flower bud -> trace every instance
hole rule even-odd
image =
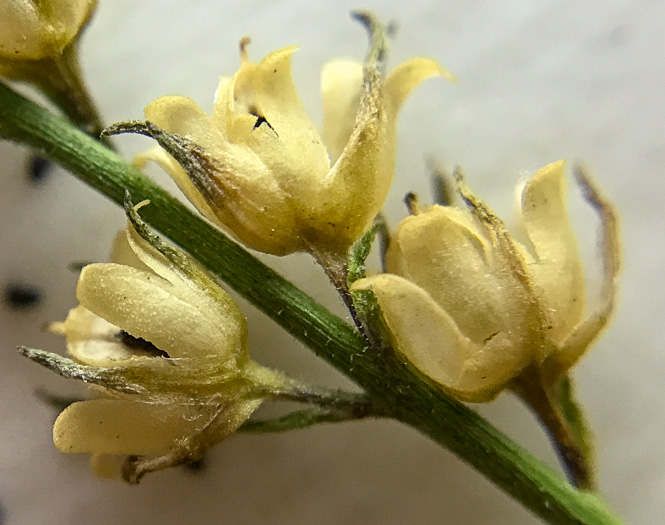
[[[7,60],[38,60],[61,55],[66,47],[73,41],[88,21],[96,6],[96,0],[52,0],[36,2],[25,0],[5,0],[0,3],[2,7],[2,15],[0,19],[0,58]]]

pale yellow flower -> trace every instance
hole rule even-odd
[[[96,6],[96,0],[50,0],[37,2],[28,0],[1,0],[0,5],[0,57],[9,60],[38,60],[60,56],[66,47],[73,41],[88,21]]]
[[[94,399],[72,404],[60,414],[55,423],[53,432],[55,447],[64,452],[93,454],[93,466],[101,474],[108,475],[111,455],[128,456],[123,468],[124,479],[135,483],[148,472],[196,460],[209,448],[237,429],[261,403],[263,397],[255,392],[280,386],[283,377],[252,362],[248,355],[246,321],[235,302],[183,254],[163,244],[157,252],[128,225],[127,234],[117,238],[112,255],[113,263],[87,265],[82,271],[77,288],[78,306],[71,311],[64,323],[54,323],[52,328],[66,336],[68,349],[74,361],[41,351],[26,350],[28,356],[69,377],[78,377],[93,386]]]
[[[539,366],[549,381],[553,381],[574,364],[606,324],[613,308],[619,260],[618,233],[613,210],[581,171],[578,177],[588,201],[600,214],[603,225],[605,280],[601,304],[589,314],[585,305],[584,277],[575,237],[567,214],[564,194],[563,161],[541,168],[526,184],[521,197],[521,221],[528,238],[525,244],[518,243],[506,230],[501,220],[459,180],[460,191],[469,208],[433,206],[406,218],[398,227],[387,254],[387,273],[360,280],[353,285],[354,290],[371,289],[375,294],[387,324],[394,336],[396,348],[408,361],[454,396],[466,401],[488,401],[529,365]]]
[[[14,0],[0,0],[0,76],[16,81],[27,82],[37,88],[66,114],[68,118],[83,130],[97,138],[103,129],[100,117],[85,84],[79,65],[78,52],[80,37],[97,7],[97,0],[44,0],[40,1]]]
[[[161,164],[197,208],[211,220],[223,225],[245,244],[260,251],[281,255],[303,250],[330,253],[343,253],[368,227],[381,208],[391,183],[394,169],[395,125],[398,111],[406,97],[422,81],[433,76],[452,77],[431,59],[417,58],[406,61],[384,78],[378,70],[386,50],[383,35],[374,21],[365,18],[373,30],[373,43],[364,66],[348,61],[335,61],[324,68],[322,79],[324,110],[324,134],[329,143],[325,144],[306,112],[294,86],[291,75],[291,57],[297,48],[289,47],[270,53],[259,63],[250,62],[243,44],[241,68],[233,77],[220,79],[212,115],[208,115],[189,98],[174,96],[160,98],[145,108],[148,131],[173,157],[160,149],[154,150],[141,160],[152,159]]]

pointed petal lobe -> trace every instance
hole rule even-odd
[[[131,335],[145,339],[172,357],[204,356],[214,354],[223,359],[237,352],[236,346],[239,342],[226,338],[222,327],[227,320],[208,308],[201,308],[199,294],[186,294],[159,276],[124,266],[110,263],[89,265],[83,270],[77,288],[77,297],[83,306],[113,324],[121,327]]]
[[[534,284],[545,302],[545,310],[552,320],[552,327],[549,333],[555,342],[560,343],[569,335],[573,328],[581,319],[584,311],[585,295],[584,276],[575,236],[571,226],[566,207],[563,173],[565,162],[560,161],[541,168],[526,184],[522,198],[522,210],[523,224],[536,256],[536,263],[528,266]]]
[[[321,76],[321,87],[323,107],[323,139],[333,163],[339,158],[350,137],[354,127],[362,92],[363,74],[363,68],[360,62],[349,60],[333,60],[324,65]]]
[[[121,400],[96,399],[72,404],[59,415],[54,426],[53,433],[55,446],[62,452],[79,453],[149,455],[165,454],[181,440],[204,426],[209,420],[212,413],[212,407],[186,407],[176,404],[160,404]]]
[[[385,81],[384,90],[384,95],[386,103],[386,107],[391,111],[394,118],[402,105],[410,93],[424,81],[430,78],[439,77],[443,78],[449,81],[456,81],[455,77],[435,61],[431,59],[423,57],[415,57],[403,62],[396,68],[388,74]]]

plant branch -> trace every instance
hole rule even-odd
[[[381,400],[390,409],[393,417],[412,426],[456,454],[547,522],[559,524],[620,524],[620,520],[596,496],[577,490],[470,409],[445,395],[426,378],[402,363],[392,352],[379,355],[365,351],[364,341],[355,329],[334,315],[196,215],[135,168],[67,122],[0,84],[0,136],[28,146],[62,165],[82,180],[121,206],[126,188],[136,200],[150,199],[154,205],[145,208],[143,216],[145,220],[187,251],[206,267],[315,352],[357,383],[370,395]]]
[[[323,423],[336,423],[340,422],[361,420],[370,417],[382,417],[374,414],[358,414],[351,411],[335,410],[309,409],[307,410],[295,411],[278,418],[270,419],[259,419],[246,421],[238,430],[242,432],[253,433],[269,433],[282,432],[307,428],[316,425]]]
[[[540,421],[546,431],[571,483],[584,490],[594,490],[595,485],[594,472],[590,458],[586,452],[584,444],[579,441],[578,437],[564,415],[553,392],[541,381],[540,371],[531,366],[514,381],[513,390],[532,411]]]
[[[289,401],[315,405],[321,410],[349,412],[356,417],[386,417],[390,415],[390,410],[377,399],[364,393],[356,393],[335,389],[316,387],[293,380],[281,389],[267,391],[262,395],[266,397],[270,396],[273,400]]]

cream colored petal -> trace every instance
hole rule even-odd
[[[205,113],[192,99],[180,96],[166,96],[155,100],[145,107],[144,112],[146,120],[169,132],[185,137],[211,153],[215,152],[219,143],[224,141],[223,135],[216,129],[210,116]]]
[[[125,365],[140,357],[149,358],[154,357],[153,353],[134,348],[130,348],[123,344],[121,336],[121,329],[98,316],[82,306],[71,309],[63,326],[67,341],[68,351],[74,358],[82,363],[93,366],[106,367]]]
[[[318,247],[320,251],[344,252],[369,226],[382,207],[391,183],[394,169],[394,141],[389,140],[387,133],[387,118],[381,97],[382,79],[375,66],[366,68],[362,93],[354,128],[342,153],[325,179],[317,194],[307,198],[312,209],[304,215],[311,227],[310,242]]]
[[[246,319],[237,304],[206,271],[184,253],[167,243],[144,225],[137,221],[137,227],[145,228],[142,234],[145,238],[141,237],[130,222],[128,222],[126,232],[127,243],[136,256],[155,273],[173,285],[172,293],[184,301],[196,306],[200,312],[205,312],[227,341],[235,343],[237,350],[245,351],[247,336]]]
[[[100,399],[74,403],[61,413],[54,424],[53,437],[55,446],[62,452],[77,453],[147,455],[165,454],[177,446],[177,442],[201,429],[209,420],[214,411],[214,407],[184,407],[174,403],[162,404],[145,403],[136,401]]]
[[[244,400],[217,406],[208,419],[208,423],[178,442],[169,452],[157,457],[143,457],[131,463],[129,468],[124,471],[125,479],[131,483],[138,482],[142,476],[148,473],[185,464],[192,460],[201,458],[208,449],[235,431],[251,414],[260,404],[262,400]]]
[[[152,343],[171,357],[181,357],[217,355],[223,360],[241,351],[242,341],[225,336],[228,317],[207,307],[208,303],[202,301],[196,293],[185,293],[157,275],[120,265],[110,263],[89,265],[82,271],[77,288],[77,298],[84,307],[134,336],[142,338]]]
[[[423,289],[401,277],[389,274],[381,274],[356,281],[352,286],[352,290],[371,289],[375,294],[385,320],[395,338],[398,350],[404,354],[418,369],[444,386],[454,389],[463,373],[464,362],[473,351],[474,344],[460,332],[455,323],[447,313],[439,307]]]
[[[286,255],[303,249],[304,244],[301,235],[301,229],[291,197],[284,191],[270,173],[259,174],[256,170],[243,173],[234,170],[230,165],[225,171],[226,179],[220,186],[223,196],[220,200],[220,206],[216,207],[217,218],[235,237],[254,250],[274,255]]]
[[[279,181],[280,185],[287,193],[294,195],[303,190],[302,186],[314,184],[328,173],[329,163],[327,152],[297,93],[291,77],[291,56],[297,48],[289,47],[268,54],[259,64],[245,62],[234,78],[234,113],[237,117],[229,136],[230,142],[240,142],[250,147]]]
[[[552,342],[547,336],[548,325],[543,306],[527,270],[527,266],[530,260],[524,247],[515,242],[505,227],[503,222],[465,183],[462,173],[458,170],[455,174],[459,192],[467,207],[474,216],[487,241],[488,266],[491,272],[491,278],[499,288],[502,296],[502,310],[496,314],[503,316],[503,326],[510,327],[514,339],[523,339],[529,342],[534,361],[540,362],[552,349]],[[486,337],[494,337],[490,334]]]
[[[433,62],[426,59],[414,59],[396,69],[391,81],[384,84],[376,66],[368,63],[364,72],[363,87],[353,130],[345,147],[326,179],[325,193],[313,200],[322,204],[317,218],[322,239],[332,239],[334,244],[326,249],[345,249],[367,229],[382,207],[392,181],[395,159],[395,116],[400,104],[412,89],[425,79],[445,71]],[[314,243],[322,244],[318,239]]]
[[[202,195],[198,190],[185,171],[175,159],[160,146],[156,146],[151,149],[143,153],[136,156],[132,163],[140,169],[144,169],[147,162],[152,161],[159,165],[173,180],[186,197],[202,215],[215,224],[220,224],[220,223],[214,212]]]
[[[138,234],[130,222],[128,222],[126,232],[126,242],[137,258],[153,272],[172,284],[178,297],[193,304],[199,304],[199,310],[208,311],[209,315],[214,316],[219,320],[226,319],[225,323],[220,323],[220,326],[230,338],[235,335],[236,330],[227,325],[240,325],[244,327],[245,319],[236,302],[219,285],[209,274],[183,252],[169,245],[154,233],[151,242],[155,243],[154,247]]]
[[[584,275],[575,237],[568,216],[565,200],[564,170],[566,162],[560,161],[544,167],[535,173],[525,186],[522,197],[522,211],[523,223],[536,256],[536,263],[529,266],[529,272],[534,286],[539,290],[551,327],[549,334],[557,344],[565,340],[582,317],[585,305],[585,290]]]
[[[220,77],[220,79],[217,90],[215,94],[215,99],[213,108],[212,119],[215,126],[227,139],[233,124],[234,113],[234,95],[235,77]]]
[[[363,67],[360,62],[349,60],[333,60],[324,65],[321,76],[321,88],[323,107],[323,139],[333,163],[339,158],[350,137],[354,127],[362,91],[363,75]]]
[[[130,266],[139,270],[150,271],[150,268],[139,259],[130,246],[127,237],[126,230],[120,230],[114,239],[110,252],[110,262]]]
[[[606,325],[614,310],[618,291],[618,278],[621,265],[621,257],[620,234],[617,213],[613,206],[601,193],[599,189],[583,169],[579,168],[574,172],[584,193],[585,198],[598,214],[601,220],[601,254],[603,269],[603,276],[600,303],[593,311],[576,325],[570,335],[563,343],[557,353],[552,356],[549,372],[558,375],[564,373],[575,364]]]
[[[513,297],[515,286],[510,275],[495,270],[493,256],[475,218],[466,210],[450,207],[433,206],[423,213],[408,217],[401,222],[391,242],[387,255],[387,267],[390,272],[398,271],[403,276],[428,291],[432,297],[455,321],[463,333],[476,343],[481,343],[496,332],[506,330],[522,317],[519,297]]]
[[[8,2],[3,2],[0,20],[0,56],[33,60],[60,55],[66,45],[71,42],[88,19],[96,5],[96,1],[86,0],[53,0],[46,2],[37,2],[29,0],[15,0]]]
[[[325,237],[338,239],[338,244],[353,242],[367,229],[382,207],[391,184],[395,165],[396,129],[396,113],[407,95],[424,80],[438,75],[448,77],[448,73],[436,63],[428,59],[416,58],[404,63],[389,75],[384,84],[378,72],[370,68],[365,72],[364,85],[353,130],[343,151],[326,179],[325,195],[320,198],[326,205],[320,219],[321,224],[332,224],[323,235]]]
[[[210,134],[208,146],[198,154],[203,156],[207,169],[196,174],[205,191],[205,195],[201,194],[188,175],[172,157],[165,152],[145,155],[160,163],[201,213],[217,224],[223,225],[245,244],[260,251],[277,255],[282,255],[302,249],[302,242],[297,234],[296,213],[291,197],[281,186],[282,182],[249,146],[227,142]],[[257,129],[256,134],[265,134],[265,129]]]
[[[458,399],[477,402],[489,400],[533,358],[521,339],[513,339],[513,334],[507,330],[496,334],[487,340],[478,344],[465,337],[449,314],[439,306],[425,290],[409,281],[398,276],[386,274],[358,280],[351,288],[356,289],[371,288],[376,295],[384,318],[395,338],[397,348],[416,368],[439,384]]]
[[[256,118],[245,115],[235,119],[231,130],[227,130],[230,135],[244,134],[251,137],[246,145],[229,142],[213,125],[213,120],[192,101],[183,97],[164,97],[153,102],[145,110],[147,119],[170,132],[184,136],[203,148],[210,168],[205,175],[207,192],[205,196],[206,207],[201,206],[200,198],[194,196],[196,191],[184,181],[181,170],[173,165],[167,170],[183,189],[193,203],[207,215],[211,211],[219,222],[227,226],[237,237],[250,246],[258,250],[280,255],[301,249],[302,243],[293,232],[297,231],[295,211],[291,202],[291,196],[285,186],[291,185],[294,174],[305,176],[317,165],[302,157],[302,150],[287,152],[282,141],[266,124],[253,129]],[[242,132],[236,129],[244,122],[247,129]],[[305,186],[314,184],[310,176]],[[251,71],[259,70],[258,66],[252,65]],[[289,63],[280,65],[280,72]],[[290,83],[290,72],[287,67],[288,78]],[[248,82],[255,78],[251,74]],[[262,87],[266,82],[258,81]]]
[[[250,247],[263,252],[278,255],[283,255],[302,249],[303,244],[298,235],[299,228],[291,196],[281,187],[280,182],[257,155],[245,146],[226,143],[220,144],[212,156],[214,169],[207,173],[209,180],[209,200],[205,200],[191,184],[185,181],[186,174],[175,161],[173,165],[165,168],[183,190],[193,204],[205,215],[214,214],[213,222],[224,225],[234,235]]]
[[[405,61],[387,75],[383,91],[386,107],[392,113],[393,119],[410,93],[424,81],[431,78],[440,77],[450,81],[456,81],[455,77],[435,61],[431,59],[423,57],[416,57]]]
[[[225,144],[223,152],[218,151],[216,156],[217,168],[211,175],[213,183],[212,198],[209,202],[219,221],[244,243],[256,250],[276,255],[283,255],[302,249],[303,243],[299,237],[300,227],[292,196],[282,185],[283,180],[270,170],[256,154],[244,146]],[[309,179],[304,185],[308,188],[317,182]]]
[[[258,249],[265,244],[272,248],[274,237],[282,237],[274,232],[267,236],[260,227],[265,222],[271,222],[281,230],[288,231],[293,227],[293,212],[285,202],[286,198],[278,182],[259,156],[246,145],[232,144],[227,141],[228,129],[223,134],[215,125],[213,119],[203,112],[190,98],[172,96],[158,99],[145,108],[146,119],[167,131],[185,137],[204,150],[209,167],[204,176],[205,195],[201,194],[191,178],[168,153],[152,155],[151,159],[161,164],[199,211],[214,222],[225,225],[245,243]],[[267,241],[261,242],[264,235]]]

